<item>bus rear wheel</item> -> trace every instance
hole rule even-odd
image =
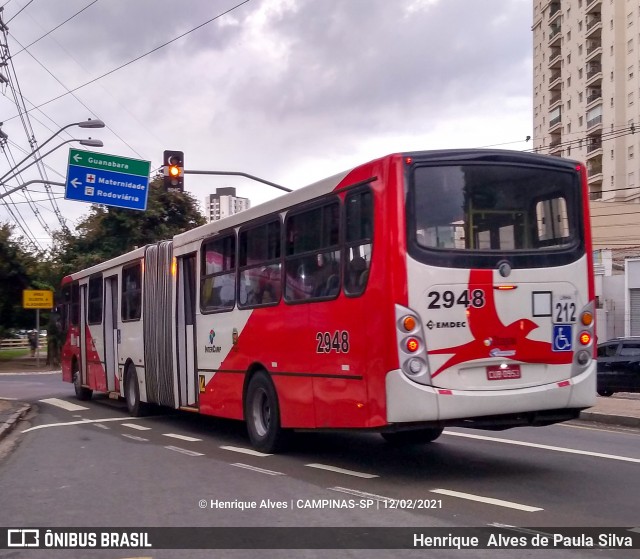
[[[78,400],[85,401],[91,399],[92,395],[92,390],[81,385],[81,377],[77,362],[74,362],[72,375],[74,388],[76,396]]]
[[[270,453],[277,452],[283,449],[288,439],[288,432],[281,428],[280,410],[276,390],[266,372],[262,371],[252,376],[247,389],[244,410],[248,433],[252,446],[260,451]]]
[[[382,437],[389,443],[394,445],[403,446],[411,445],[426,444],[435,441],[443,432],[443,427],[437,427],[435,428],[429,428],[414,430],[395,432],[385,432],[381,433]]]
[[[125,398],[129,414],[133,417],[141,417],[145,415],[146,409],[146,405],[140,401],[140,397],[139,386],[137,377],[137,373],[134,367],[130,365],[127,369],[125,380]]]

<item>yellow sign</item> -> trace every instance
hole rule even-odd
[[[206,389],[205,376],[203,375],[199,375],[199,392],[201,393],[205,393]]]
[[[45,290],[23,290],[23,308],[28,309],[52,309],[54,305],[53,291]]]

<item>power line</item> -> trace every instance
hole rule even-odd
[[[19,11],[10,18],[6,23],[7,24],[9,23],[14,19],[25,9],[35,0],[30,0],[26,5],[22,7]]]
[[[252,0],[244,0],[231,8],[210,19],[182,34],[125,63],[91,80],[72,89],[67,92],[38,105],[34,108],[40,108],[83,88],[134,63],[151,54],[169,45],[201,28],[210,23],[217,20]],[[16,115],[5,120],[6,121],[12,120],[20,115]]]
[[[90,7],[95,4],[99,0],[94,0],[92,2],[77,12],[37,39],[33,41],[28,45],[24,47],[19,51],[13,55],[14,58],[23,52],[27,49],[32,46],[58,29],[67,23]]]

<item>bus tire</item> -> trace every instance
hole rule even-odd
[[[132,417],[141,417],[145,415],[146,408],[145,404],[140,401],[140,397],[139,386],[137,377],[137,373],[134,366],[130,365],[127,369],[125,380],[125,398],[128,411]]]
[[[262,452],[273,453],[282,450],[286,444],[289,433],[280,426],[280,412],[277,394],[274,386],[266,372],[260,371],[251,378],[247,389],[244,410],[249,438],[253,447]]]
[[[386,432],[380,433],[386,442],[394,445],[403,446],[411,445],[426,444],[435,441],[443,432],[443,427],[436,427],[434,428],[429,428],[396,432]]]
[[[91,399],[92,395],[92,390],[81,385],[81,377],[77,362],[74,361],[72,375],[74,388],[76,397],[78,400],[85,401]]]

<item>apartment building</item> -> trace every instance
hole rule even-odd
[[[534,148],[539,152],[576,159],[586,163],[591,200],[630,203],[640,203],[640,0],[533,0],[533,60]]]
[[[215,193],[205,197],[205,213],[209,222],[218,220],[250,208],[250,200],[247,198],[237,197],[235,187],[224,187],[222,188],[217,188]]]

